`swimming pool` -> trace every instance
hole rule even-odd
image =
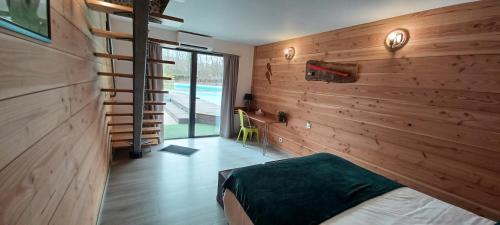
[[[222,86],[206,85],[197,85],[196,90],[196,97],[214,104],[221,105],[222,91]],[[173,92],[178,93],[189,95],[190,88],[190,84],[180,83],[175,83]]]

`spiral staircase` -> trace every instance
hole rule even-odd
[[[147,56],[147,47],[149,43],[156,43],[163,46],[172,47],[180,46],[177,42],[169,40],[154,38],[148,36],[148,23],[161,23],[172,21],[183,23],[183,19],[156,13],[149,12],[149,1],[139,0],[133,0],[133,7],[110,3],[105,1],[95,0],[86,0],[86,4],[91,10],[106,13],[107,17],[111,14],[122,16],[132,17],[133,25],[133,33],[113,32],[109,25],[109,19],[105,30],[94,28],[90,28],[90,32],[95,36],[107,39],[109,44],[114,40],[128,41],[132,43],[133,47],[133,56],[113,54],[112,48],[108,48],[108,52],[94,52],[95,57],[111,60],[112,64],[112,68],[111,72],[98,72],[98,76],[105,76],[113,78],[113,87],[104,88],[100,91],[110,93],[110,98],[104,101],[104,105],[125,105],[132,106],[132,111],[124,113],[122,112],[118,113],[112,112],[106,114],[106,117],[111,117],[108,124],[111,127],[110,132],[113,149],[129,149],[130,158],[141,158],[144,150],[142,149],[160,144],[160,127],[162,120],[154,117],[163,115],[163,111],[146,110],[144,106],[162,106],[167,103],[159,101],[145,101],[145,95],[157,95],[169,93],[165,90],[145,89],[146,79],[168,80],[172,78],[165,77],[146,75],[146,64],[175,64],[175,62],[167,60],[151,58]],[[133,65],[133,71],[127,74],[123,73],[114,73],[114,61],[130,61]],[[115,86],[117,77],[131,79],[133,84],[133,89],[120,89]],[[132,101],[117,101],[113,98],[118,95],[129,95],[132,94]],[[131,118],[124,122],[115,122],[115,117],[122,117]]]

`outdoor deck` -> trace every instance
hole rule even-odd
[[[171,93],[166,96],[167,101],[171,103],[165,107],[165,111],[175,120],[179,123],[188,123],[189,117],[189,95],[178,93]],[[210,124],[214,124],[220,116],[220,105],[215,104],[198,98],[196,101],[196,122]]]

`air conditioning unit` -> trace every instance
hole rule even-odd
[[[199,34],[183,31],[178,31],[177,34],[177,41],[179,42],[180,48],[192,50],[203,51],[212,51],[214,42],[212,37],[210,36]]]

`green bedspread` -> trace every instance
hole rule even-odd
[[[401,185],[331,154],[320,153],[314,155],[271,163],[250,166],[234,170],[224,184],[224,188],[231,189],[249,217],[255,225],[316,225],[360,203],[400,187]]]

